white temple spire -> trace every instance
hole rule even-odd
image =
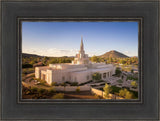
[[[84,50],[83,40],[83,36],[81,36],[81,40],[80,51],[83,52]]]
[[[72,64],[89,64],[90,63],[89,58],[87,54],[85,54],[83,42],[83,38],[81,35],[81,40],[80,49],[78,54],[76,54],[76,56],[72,62]]]

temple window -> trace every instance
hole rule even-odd
[[[87,75],[87,80],[89,80],[89,75]]]
[[[103,78],[106,78],[106,73],[103,73]]]
[[[63,75],[62,80],[65,81],[65,77]]]
[[[108,78],[109,76],[109,71],[108,73]]]
[[[75,76],[75,81],[76,83],[77,79]]]
[[[71,80],[71,76],[69,76],[69,80]]]

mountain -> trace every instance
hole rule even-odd
[[[22,57],[44,57],[39,55],[34,54],[22,53]]]
[[[56,57],[46,56],[42,56],[34,54],[22,53],[22,57],[26,58],[31,57],[45,57],[58,58],[71,58],[75,56],[66,56]]]
[[[124,54],[114,50],[107,52],[99,57],[101,57],[110,58],[108,57],[115,58],[128,58],[128,56]]]

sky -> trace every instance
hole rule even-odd
[[[22,52],[24,53],[35,54],[43,56],[57,57],[66,56],[75,56],[75,54],[79,52],[81,40],[81,36],[83,36],[83,40],[85,52],[87,54],[90,56],[97,55],[95,56],[101,55],[109,51],[114,50],[118,51],[129,56],[138,56],[138,22],[22,22]]]

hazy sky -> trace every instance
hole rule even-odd
[[[64,56],[75,56],[75,54],[79,51],[81,39],[81,36],[83,36],[84,47],[86,54],[89,54],[89,56],[97,55],[101,55],[111,50],[116,50],[125,54],[129,56],[138,56],[138,23],[136,22],[23,22],[22,25],[22,52],[25,53],[36,54],[46,56],[57,56],[55,57]]]

